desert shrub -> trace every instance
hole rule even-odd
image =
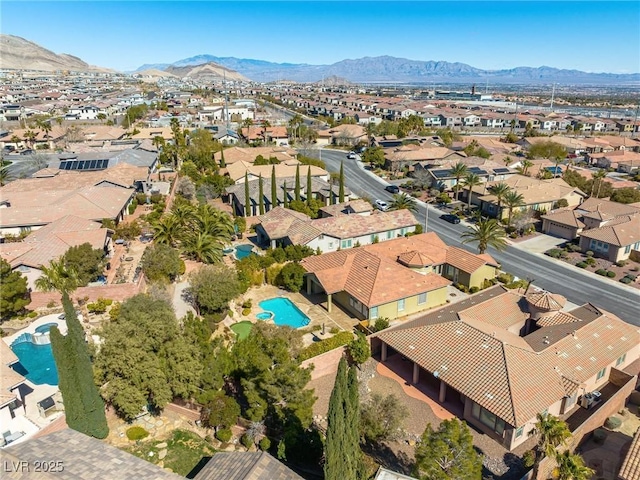
[[[38,315],[38,313],[34,311],[32,311],[27,314],[28,319],[29,318],[33,318],[32,319],[37,317]]]
[[[597,275],[606,276],[607,272],[605,269],[599,268],[601,269],[597,269],[595,272]]]
[[[499,282],[502,283],[507,284],[512,283],[514,279],[513,275],[509,273],[503,272],[496,277]]]
[[[601,428],[597,428],[593,433],[593,439],[595,443],[600,444],[604,443],[605,438],[606,440],[607,434],[606,430]]]
[[[604,426],[609,429],[614,429],[618,428],[622,425],[622,421],[620,418],[612,416],[606,419]]]
[[[242,311],[242,315],[244,316],[246,316],[250,315],[251,311],[251,309],[249,308],[243,308]]]
[[[348,344],[353,340],[353,334],[348,331],[341,331],[332,337],[312,344],[302,350],[298,356],[298,361],[303,361],[329,351]]]
[[[271,446],[271,442],[269,438],[267,437],[263,437],[259,442],[259,448],[263,451],[268,451]]]
[[[594,252],[590,250],[585,253],[587,257],[592,257],[594,256]]]
[[[147,200],[147,195],[141,192],[140,192],[135,195],[135,199],[138,204],[145,204]]]
[[[529,450],[524,453],[522,458],[523,464],[525,468],[529,468],[533,466],[535,462],[536,456],[534,451],[533,450]]]
[[[630,270],[634,272],[640,271],[640,267],[636,266],[635,266],[630,269]]]
[[[527,282],[525,280],[519,279],[521,280],[514,281],[510,283],[505,285],[506,288],[511,289],[523,288],[525,287]]]
[[[576,264],[576,266],[583,269],[587,267],[589,265],[585,262],[581,261]]]
[[[128,208],[128,212],[129,214],[133,214],[135,211],[138,205],[137,201],[134,199],[131,203]]]
[[[464,285],[459,283],[455,284],[454,283],[455,288],[456,288],[464,293],[469,293],[469,289]]]
[[[628,277],[626,276],[622,278],[619,281],[624,284],[630,284],[632,280]]]
[[[494,279],[484,279],[482,284],[481,289],[482,290],[489,288],[497,283],[497,281],[494,277]]]
[[[252,299],[246,299],[242,304],[242,308],[245,309],[251,309],[252,307]]]
[[[558,259],[566,255],[567,254],[560,249],[555,248],[555,249],[548,250],[548,251],[544,253],[549,257]]]
[[[581,250],[580,246],[576,244],[572,243],[569,243],[566,248],[571,252],[577,252]]]
[[[469,289],[469,293],[474,294],[478,292],[480,290],[479,287],[475,286],[473,286]]]
[[[597,263],[595,259],[591,257],[589,257],[584,260],[584,261],[587,265],[592,267],[596,265],[596,263]]]
[[[614,278],[616,275],[617,274],[613,271],[607,271],[606,274],[606,276],[610,278]]]
[[[110,299],[98,298],[95,302],[87,304],[87,310],[91,313],[102,313],[106,312],[108,306],[110,306],[114,301]]]
[[[145,438],[149,435],[149,432],[140,426],[132,426],[126,430],[126,435],[128,439],[132,441],[136,441],[141,440]]]
[[[617,262],[616,261],[616,266],[621,267],[623,267],[627,265],[629,263],[625,260],[621,260]]]
[[[244,446],[248,449],[255,444],[253,440],[249,435],[245,434],[241,437],[241,442],[243,446]]]
[[[230,440],[232,436],[232,431],[229,429],[224,428],[226,429],[221,429],[216,432],[215,437],[220,441],[224,443],[228,443]]]
[[[341,331],[338,327],[331,327],[329,331],[329,332],[331,335],[335,335]]]

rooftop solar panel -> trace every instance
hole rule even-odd
[[[510,169],[506,168],[497,168],[493,169],[495,173],[502,174],[511,172],[510,171]]]

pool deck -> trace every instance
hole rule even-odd
[[[38,407],[38,402],[52,396],[57,402],[61,400],[58,386],[45,384],[37,385],[25,378],[24,382],[18,387],[22,394],[24,400],[25,410],[25,415],[16,415],[8,425],[3,425],[4,431],[21,431],[26,434],[11,444],[20,442],[30,438],[42,429],[46,427],[61,416],[64,415],[64,411],[59,411],[45,418],[41,416]],[[51,314],[37,319],[26,327],[9,336],[1,339],[10,347],[14,340],[24,333],[35,333],[36,328],[48,323],[57,323],[62,333],[66,335],[67,327],[65,321],[58,319],[58,314]]]

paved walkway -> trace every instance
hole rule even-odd
[[[179,319],[183,318],[188,312],[196,313],[192,305],[188,303],[184,300],[183,295],[184,290],[189,287],[189,283],[186,279],[182,281],[177,283],[173,287],[173,296],[172,301],[176,316]]]
[[[543,253],[550,249],[555,248],[568,242],[568,240],[544,234],[537,234],[537,235],[529,239],[516,242],[511,242],[514,246],[533,253]]]

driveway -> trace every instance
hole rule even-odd
[[[184,291],[190,286],[187,280],[175,283],[173,297],[172,301],[177,318],[180,319],[184,317],[189,311],[196,315],[196,313],[194,309],[191,304],[184,300]]]
[[[555,248],[567,242],[568,240],[544,234],[539,234],[532,238],[527,240],[517,242],[517,247],[532,253],[543,253],[550,249]]]

